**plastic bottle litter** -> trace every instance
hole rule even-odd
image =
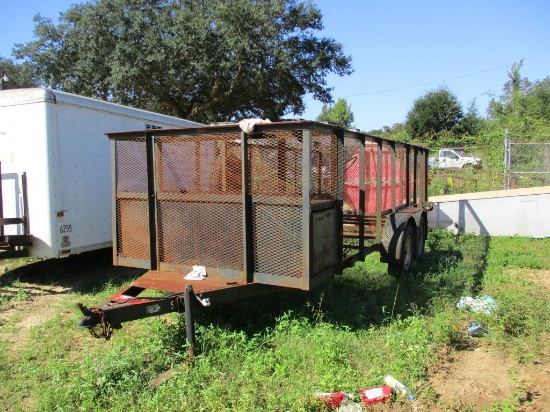
[[[392,388],[388,386],[380,386],[380,387],[365,389],[359,391],[359,395],[360,395],[365,405],[371,405],[377,403],[385,403],[389,400],[391,396]]]
[[[470,321],[468,325],[468,335],[471,337],[480,337],[485,335],[489,333],[489,329],[485,328],[481,323],[474,321]]]
[[[385,381],[386,385],[390,387],[395,392],[409,399],[410,400],[415,400],[415,396],[412,393],[409,388],[400,382],[390,375],[385,376]]]
[[[340,412],[362,412],[363,410],[362,406],[359,403],[347,401],[345,402],[344,402],[338,407],[337,411]]]
[[[346,402],[351,400],[353,398],[353,394],[348,394],[344,392],[317,392],[313,395],[320,399],[324,399],[329,406],[337,407]]]

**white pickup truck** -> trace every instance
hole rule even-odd
[[[465,156],[457,149],[450,149],[444,148],[439,150],[438,157],[430,157],[428,163],[429,167],[440,168],[462,168],[466,166],[470,166],[477,167],[481,166],[481,159],[473,157]]]

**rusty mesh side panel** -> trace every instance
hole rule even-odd
[[[396,149],[396,172],[395,182],[396,180],[395,192],[396,206],[398,207],[406,204],[406,184],[407,180],[406,171],[406,147],[397,144]]]
[[[378,194],[378,186],[382,186],[382,182],[377,182],[378,175],[377,174],[379,145],[375,142],[365,142],[365,149],[366,154],[365,165],[365,204],[363,208],[366,215],[376,215],[377,211],[381,210],[382,206],[382,198]]]
[[[251,198],[254,271],[276,276],[299,277],[303,276],[302,263],[302,156],[301,131],[288,131],[255,136],[249,143],[249,172],[248,181]]]
[[[115,152],[116,206],[116,215],[117,254],[122,257],[144,260],[150,260],[147,190],[146,146],[145,140],[120,140],[115,142],[116,147]]]
[[[412,149],[410,150],[409,159],[409,193],[410,197],[409,201],[413,203],[416,202],[415,195],[416,194],[415,189],[416,185],[415,178],[415,159],[414,150]]]
[[[359,157],[362,147],[360,140],[349,137],[344,140],[344,154],[343,179],[344,201],[343,208],[344,214],[356,214],[363,209],[360,204],[359,191],[360,161]]]
[[[241,158],[239,134],[182,136],[163,136],[155,139],[157,170],[157,200],[159,261],[179,265],[198,265],[237,270],[243,270],[242,196]]]
[[[339,198],[339,193],[338,176],[339,154],[338,141],[335,135],[314,132],[312,142],[311,161],[310,184],[312,196],[312,201],[317,205],[321,204],[325,201],[329,201]]]
[[[416,201],[418,205],[422,205],[422,203],[425,199],[426,196],[425,191],[425,183],[427,178],[425,172],[425,157],[424,151],[418,150],[417,161],[416,170],[417,168],[417,197]]]

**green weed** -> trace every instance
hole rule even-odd
[[[545,289],[541,287],[535,271],[550,269],[550,259],[545,252],[550,246],[549,239],[491,238],[462,235],[458,237],[444,230],[430,230],[424,259],[416,263],[411,273],[397,278],[390,275],[375,252],[334,280],[308,293],[290,291],[196,312],[197,355],[190,365],[178,368],[173,377],[155,389],[148,383],[159,374],[189,361],[183,316],[173,314],[133,322],[116,331],[110,341],[97,340],[74,326],[80,315],[75,302],[94,305],[111,295],[136,275],[135,271],[117,271],[101,260],[94,273],[85,272],[88,281],[72,284],[74,292],[67,294],[53,309],[54,315],[30,329],[23,339],[13,340],[19,335],[12,317],[0,322],[0,401],[11,411],[161,411],[167,408],[184,411],[307,411],[330,410],[312,396],[317,391],[344,391],[355,394],[360,389],[379,386],[388,372],[407,384],[423,403],[437,402],[437,395],[428,381],[431,366],[438,361],[438,354],[443,346],[461,348],[470,344],[464,326],[469,320],[477,320],[487,325],[491,333],[482,339],[516,358],[521,365],[547,360],[550,309]],[[455,307],[461,296],[478,296],[486,293],[498,302],[498,310],[491,315],[462,312]],[[68,268],[45,269],[41,264],[31,263],[32,269],[43,273],[42,281],[67,285],[62,274],[71,272]],[[512,410],[526,395],[518,383],[518,390],[512,399],[502,399],[489,410]],[[0,286],[11,286],[14,280],[24,283],[32,276],[22,267]],[[476,406],[451,403],[460,411],[476,410]],[[77,261],[67,259],[67,263],[82,270]],[[25,313],[17,312],[19,322]]]

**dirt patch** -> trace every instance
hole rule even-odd
[[[500,358],[494,352],[481,347],[465,351],[454,351],[447,353],[437,367],[437,372],[430,378],[430,383],[443,403],[457,403],[453,406],[477,405],[479,408],[491,406],[494,400],[509,398],[512,394],[512,389],[508,377],[508,371],[512,364]]]
[[[26,345],[29,341],[30,332],[33,327],[41,325],[59,314],[59,304],[72,289],[59,286],[47,286],[27,283],[23,283],[13,287],[2,288],[1,295],[6,296],[11,296],[12,299],[10,303],[0,307],[0,326],[8,326],[2,335],[7,339],[13,350]]]
[[[550,270],[525,270],[508,270],[504,273],[513,277],[522,279],[526,281],[531,282],[547,290],[550,290]]]
[[[450,350],[442,357],[430,379],[430,383],[437,395],[437,401],[438,409],[431,410],[455,410],[482,411],[506,400],[513,409],[508,410],[529,411],[545,411],[550,410],[550,398],[547,393],[550,383],[550,370],[548,366],[538,362],[522,365],[503,355],[499,350],[483,343],[474,344],[471,349],[462,351]]]
[[[550,386],[550,368],[546,360],[532,360],[523,364],[517,362],[513,357],[509,356],[483,339],[471,338],[463,350],[444,348],[439,357],[440,361],[434,366],[430,379],[430,385],[435,390],[437,398],[437,407],[430,410],[482,411],[493,406],[498,402],[508,401],[510,406],[509,410],[516,410],[525,412],[550,410],[550,397],[548,393]],[[508,270],[506,275],[532,283],[544,293],[550,290],[550,270]],[[547,336],[539,342],[542,348],[547,348],[550,337]]]

